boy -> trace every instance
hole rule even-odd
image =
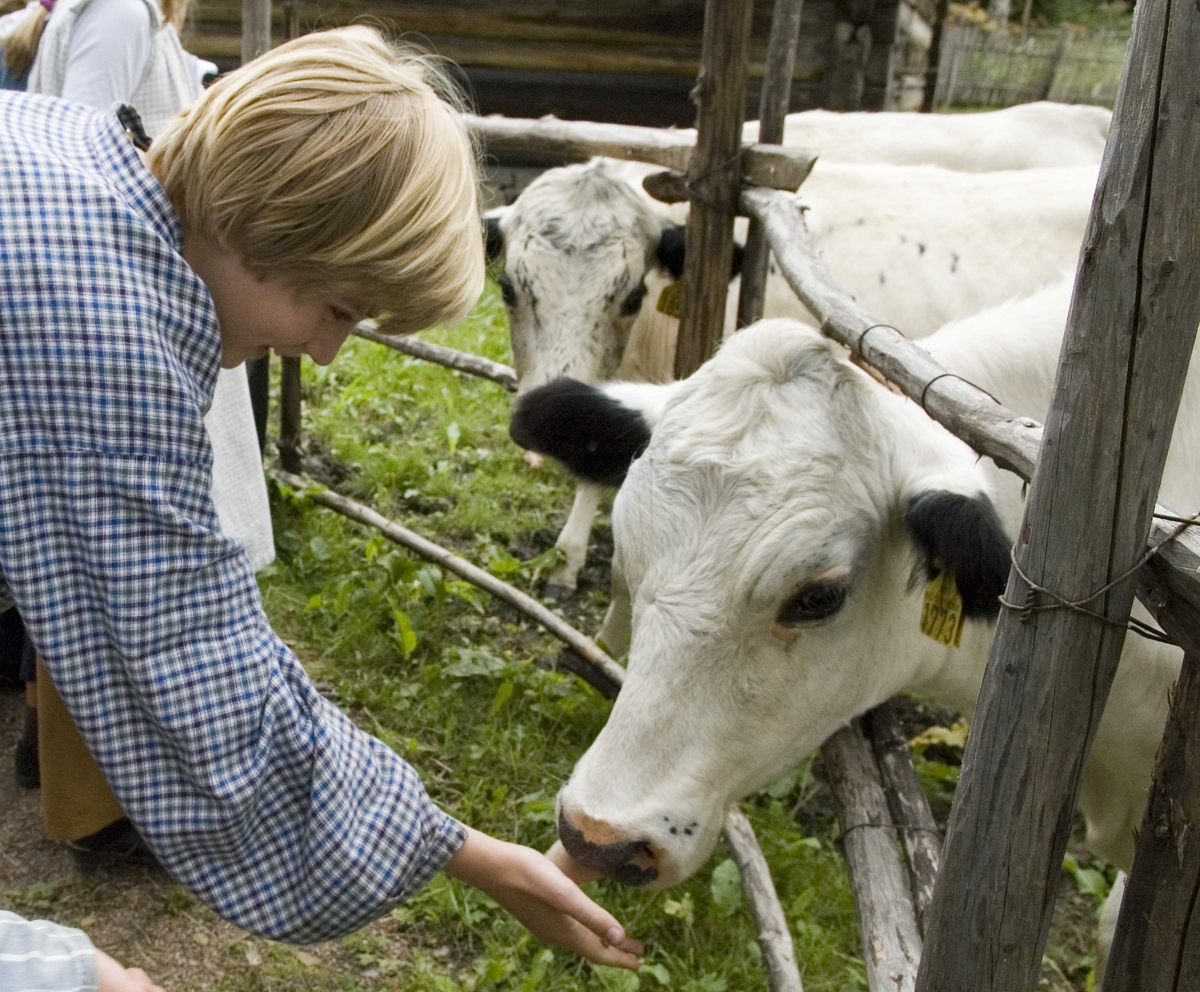
[[[358,318],[388,310],[403,331],[455,320],[476,301],[484,278],[473,149],[456,112],[438,93],[432,68],[413,55],[397,57],[374,30],[358,27],[312,34],[277,48],[215,84],[140,155],[113,113],[98,115],[55,100],[0,94],[0,447],[0,597],[15,600],[64,702],[121,805],[163,864],[217,911],[248,930],[278,939],[315,942],[353,930],[407,896],[442,868],[485,891],[538,935],[602,963],[634,967],[641,947],[541,854],[473,832],[432,805],[414,771],[318,695],[292,654],[269,628],[242,547],[221,535],[211,501],[211,454],[201,421],[218,370],[274,350],[329,363]]]

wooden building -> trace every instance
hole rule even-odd
[[[298,0],[302,29],[362,22],[375,24],[394,35],[409,37],[459,65],[480,112],[530,118],[550,114],[565,118],[665,126],[695,124],[695,109],[688,97],[698,69],[705,0],[370,0]],[[934,0],[806,0],[793,84],[791,109],[910,109],[919,106]],[[241,0],[194,0],[184,41],[190,50],[227,68],[238,64]],[[748,116],[757,116],[758,90],[772,10],[771,0],[756,0]],[[276,35],[283,37],[282,3],[275,3]]]

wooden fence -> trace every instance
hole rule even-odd
[[[1027,34],[960,25],[946,27],[942,42],[939,77],[935,97],[938,109],[957,107],[1002,107],[1044,99],[1070,103],[1085,103],[1113,107],[1129,37],[1126,31],[1084,32],[1067,28],[1032,31]]]

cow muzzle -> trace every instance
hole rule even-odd
[[[578,812],[573,813],[562,807],[558,817],[558,830],[561,841],[567,853],[579,864],[623,884],[637,887],[648,885],[659,878],[663,853],[647,838],[625,836],[611,825]]]

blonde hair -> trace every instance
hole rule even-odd
[[[48,15],[47,9],[39,3],[31,8],[28,15],[4,41],[5,66],[12,76],[21,77],[32,67]],[[161,0],[161,8],[165,23],[172,25],[177,31],[181,31],[186,17],[190,0]]]
[[[484,251],[478,203],[477,156],[445,78],[427,55],[391,47],[376,30],[360,26],[309,34],[278,47],[215,83],[195,104],[172,120],[150,148],[150,166],[185,222],[224,247],[239,250],[248,266],[337,293],[373,312],[391,311],[389,330],[400,334],[459,319],[477,301],[484,283]]]

